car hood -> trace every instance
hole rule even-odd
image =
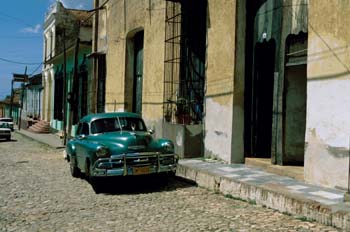
[[[132,152],[151,151],[155,151],[160,150],[160,148],[156,141],[152,137],[148,132],[134,132],[125,131],[121,132],[112,132],[96,135],[92,139],[96,142],[102,145],[109,147],[110,150],[117,152]]]

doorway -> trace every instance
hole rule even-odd
[[[124,107],[126,111],[135,113],[142,114],[142,109],[143,69],[143,53],[144,31],[138,29],[137,31],[133,31],[129,33],[127,37],[126,50],[126,59],[125,90],[124,97],[125,101],[124,103]]]
[[[306,126],[306,105],[307,83],[307,33],[302,32],[297,35],[289,35],[286,40],[286,57],[284,85],[283,100],[283,163],[290,165],[303,165],[304,161],[305,134]]]
[[[253,81],[252,84],[252,103],[251,118],[252,126],[251,124],[252,135],[251,139],[252,153],[251,153],[253,157],[264,158],[271,158],[272,125],[273,94],[274,81],[275,59],[275,54],[276,46],[275,42],[272,38],[271,40],[256,44],[255,48]]]
[[[143,71],[143,45],[144,35],[143,31],[136,33],[135,37],[134,38],[134,67],[133,88],[133,101],[132,112],[140,114],[142,113],[142,93]]]

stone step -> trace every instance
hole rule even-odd
[[[28,131],[36,133],[50,133],[50,124],[48,122],[44,121],[40,121],[36,123],[35,124],[28,128]]]

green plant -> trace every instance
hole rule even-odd
[[[304,222],[313,222],[316,220],[308,218],[304,216],[300,216],[295,218]]]
[[[230,194],[225,194],[224,197],[227,198],[235,200],[237,200],[241,201],[246,202],[252,205],[256,205],[256,201],[254,200],[249,200],[251,199],[247,200],[237,197],[235,197]]]

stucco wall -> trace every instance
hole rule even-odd
[[[222,0],[218,5],[216,0],[208,0],[208,22],[207,55],[207,85],[205,107],[206,111],[205,116],[205,155],[215,157],[231,163],[232,117],[234,66],[235,58],[235,23],[236,1],[232,0]]]
[[[164,76],[164,49],[165,45],[164,41],[165,37],[165,10],[161,10],[165,8],[165,1],[159,0],[153,0],[149,6],[150,1],[145,1],[145,11],[144,18],[145,22],[144,44],[143,86],[143,94],[142,98],[143,103],[142,110],[143,115],[149,128],[155,129],[156,135],[160,137],[162,134],[163,108],[163,98]]]
[[[350,99],[349,91],[350,87],[350,79],[349,70],[350,56],[348,44],[350,40],[350,32],[348,28],[350,21],[349,15],[350,11],[350,1],[346,1],[330,0],[323,4],[318,1],[309,1],[309,19],[308,60],[307,107],[306,145],[305,162],[305,179],[310,182],[331,187],[338,186],[345,188],[347,187],[348,170],[350,125],[349,115]]]
[[[129,62],[133,54],[132,48],[130,45],[134,35],[138,32],[144,30],[143,73],[142,115],[149,127],[156,129],[156,136],[160,136],[162,133],[161,121],[162,123],[163,108],[164,58],[165,1],[159,0],[146,1],[144,0],[131,0],[125,1],[121,0],[109,1],[106,10],[100,12],[100,25],[98,45],[99,49],[107,51],[107,68],[106,91],[106,104],[105,108],[106,112],[130,110],[130,83],[132,76],[132,66]]]

